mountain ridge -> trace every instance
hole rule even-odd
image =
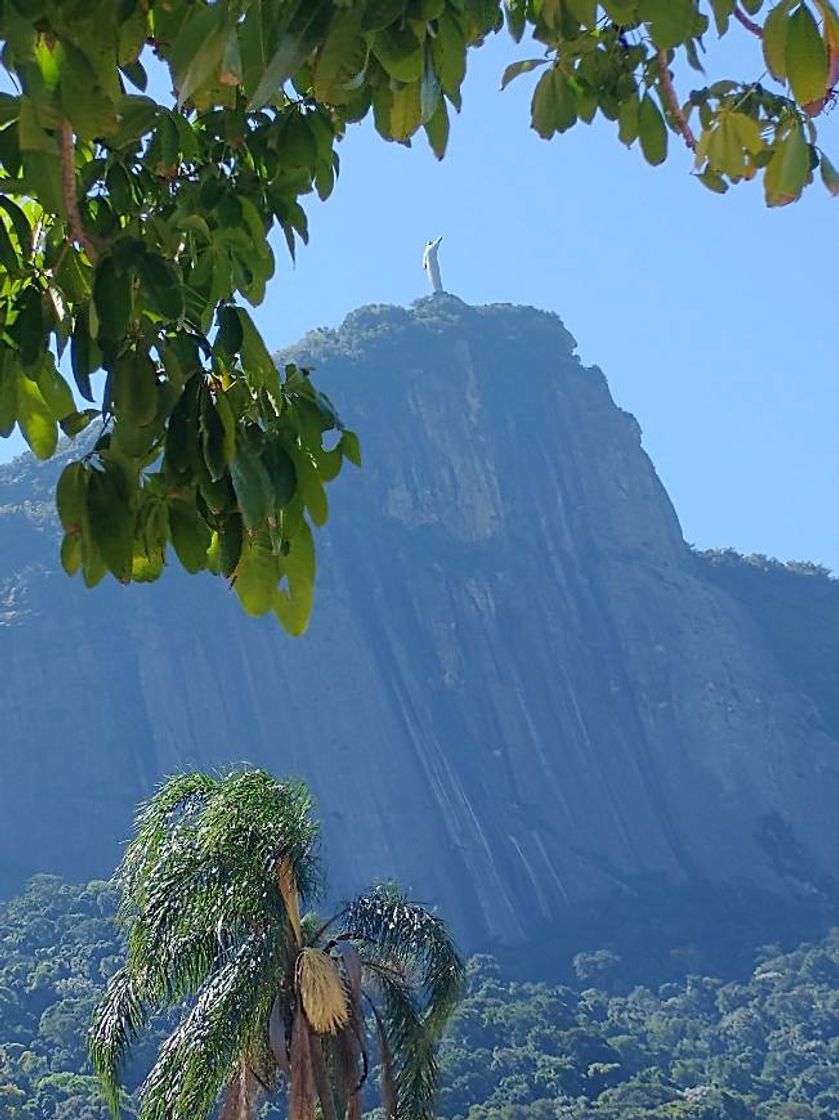
[[[567,328],[552,314],[505,304],[473,309],[452,296],[435,296],[404,309],[381,304],[353,312],[338,331],[313,331],[282,357],[315,367],[317,382],[363,439],[365,469],[334,484],[331,520],[319,540],[319,583],[311,632],[294,643],[269,622],[245,619],[220,582],[168,571],[159,587],[85,589],[60,574],[47,504],[54,465],[0,467],[0,649],[7,744],[0,756],[0,890],[9,891],[38,869],[78,878],[107,873],[127,835],[133,803],[171,770],[247,760],[309,779],[323,810],[328,859],[336,886],[348,891],[373,876],[395,874],[424,900],[442,907],[469,949],[544,941],[642,897],[647,884],[697,896],[714,884],[734,896],[756,893],[794,908],[817,901],[833,913],[837,742],[829,673],[816,700],[786,663],[745,589],[685,545],[675,511],[642,447],[639,423],[613,403],[602,371],[581,364]],[[839,617],[839,597],[827,593],[831,623]]]

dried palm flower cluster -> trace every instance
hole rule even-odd
[[[367,1022],[377,1042],[381,1071],[381,1102],[389,1120],[433,1120],[437,1080],[435,1045],[461,994],[464,968],[443,923],[423,908],[408,901],[394,885],[379,886],[350,903],[326,923],[304,912],[319,891],[318,830],[308,789],[299,782],[278,781],[260,770],[244,769],[218,778],[195,772],[170,778],[138,812],[134,835],[117,876],[122,889],[120,916],[128,945],[124,966],[113,978],[95,1015],[89,1049],[114,1116],[119,1118],[120,1074],[128,1048],[155,1012],[180,1010],[180,1021],[162,1047],[140,1093],[140,1120],[205,1120],[220,1106],[220,1120],[254,1120],[262,1103],[287,1084],[289,1120],[315,1120],[318,1107],[324,1120],[361,1120],[360,1094],[368,1071]]]

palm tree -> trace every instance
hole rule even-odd
[[[284,1080],[288,1085],[288,1120],[314,1120],[318,1103],[323,1120],[361,1120],[360,1091],[368,1070],[367,1024],[379,1043],[382,1103],[388,1120],[432,1120],[437,1078],[434,1047],[462,992],[463,964],[443,923],[422,907],[407,901],[395,885],[379,885],[325,922],[303,913],[321,885],[317,856],[318,829],[308,788],[296,781],[278,781],[260,770],[245,769],[219,778],[194,772],[170,778],[138,812],[134,834],[117,875],[122,892],[119,916],[127,939],[126,964],[113,976],[90,1029],[90,1054],[114,1116],[119,1118],[120,1076],[131,1043],[156,1012],[179,1010],[180,1020],[162,1046],[141,1090],[140,1120],[205,1120],[220,1102],[220,1120],[250,1120]]]

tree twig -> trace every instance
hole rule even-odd
[[[760,38],[763,38],[763,30],[761,26],[750,18],[749,16],[740,9],[738,4],[733,11],[734,17],[748,30],[754,35]]]
[[[697,143],[696,139],[681,107],[674,87],[667,53],[663,48],[659,48],[657,54],[659,76],[665,101],[673,119],[688,148],[693,151],[696,149]]]
[[[76,196],[76,183],[74,163],[74,143],[72,125],[66,120],[61,123],[59,135],[59,151],[62,174],[62,182],[63,196],[69,222],[71,237],[82,246],[92,264],[96,264],[99,255],[98,250],[91,236],[85,227],[80,213]]]

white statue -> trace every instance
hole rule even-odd
[[[442,239],[442,235],[433,241],[428,241],[425,247],[422,260],[423,266],[428,275],[433,293],[443,292],[443,288],[441,278],[439,264],[437,258],[438,248]]]

